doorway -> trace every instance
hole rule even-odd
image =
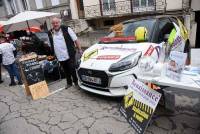
[[[84,18],[84,7],[83,0],[76,0],[78,10],[78,14],[80,19]]]
[[[200,11],[196,11],[198,12],[195,12],[195,21],[197,22],[197,26],[196,37],[196,46],[194,47],[199,48],[200,48],[200,36],[199,38],[200,32]]]

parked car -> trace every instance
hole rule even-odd
[[[124,96],[129,85],[133,79],[137,78],[137,75],[141,73],[141,71],[147,71],[151,70],[158,61],[160,54],[163,42],[167,42],[169,36],[172,29],[176,29],[176,37],[174,42],[176,43],[172,49],[180,49],[177,51],[183,51],[184,48],[182,48],[188,40],[187,36],[187,32],[185,28],[179,19],[171,17],[152,17],[148,18],[144,18],[133,20],[126,21],[122,23],[111,28],[112,32],[108,36],[101,38],[99,42],[93,45],[86,50],[84,52],[81,58],[80,64],[77,71],[78,72],[79,84],[80,88],[87,91],[102,95],[109,96]],[[138,40],[135,34],[138,28],[144,28],[145,32],[145,40]],[[176,41],[177,37],[181,38],[181,40]],[[141,34],[140,31],[137,33]]]

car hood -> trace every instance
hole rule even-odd
[[[83,68],[98,70],[102,70],[107,71],[112,64],[117,62],[130,55],[137,52],[141,51],[143,56],[150,46],[155,46],[158,44],[150,43],[129,43],[127,44],[96,44],[87,49],[83,54],[81,58],[81,62],[80,67]]]

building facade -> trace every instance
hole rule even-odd
[[[2,20],[6,20],[16,14],[25,10],[30,10],[30,5],[28,1],[29,0],[0,0],[0,13],[1,11],[0,18]]]
[[[3,19],[7,19],[12,16],[20,12],[27,10],[32,10],[45,11],[61,13],[62,17],[66,20],[77,19],[83,18],[83,4],[81,1],[83,0],[0,0],[0,12],[1,10],[0,18]]]
[[[192,10],[191,15],[192,15],[191,28],[191,41],[194,45],[195,44],[196,49],[197,48],[200,48],[200,38],[198,38],[198,35],[200,35],[200,0],[192,0],[191,5],[191,12]]]
[[[61,17],[64,21],[63,22],[72,27],[73,27],[76,32],[79,32],[87,28],[88,27],[86,22],[84,20],[83,4],[83,0],[0,0],[0,12],[1,12],[0,16],[0,20],[6,20],[20,12],[27,10],[41,11],[45,11],[54,12],[60,13]],[[50,26],[50,21],[47,22],[48,26],[49,28]]]
[[[149,15],[168,14],[181,15],[181,14],[189,12],[190,6],[190,0],[83,0],[85,17],[87,21],[96,27],[96,28],[101,27],[106,27],[120,22],[127,19],[136,17],[141,16]]]

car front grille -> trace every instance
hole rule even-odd
[[[81,67],[78,71],[79,78],[80,78],[82,82],[88,85],[96,86],[98,87],[102,87],[104,88],[108,86],[108,76],[104,71],[94,70],[82,68]],[[85,76],[93,77],[101,79],[101,84],[99,84],[83,80],[82,76],[84,75]]]
[[[95,89],[96,90],[105,92],[109,92],[109,89],[105,89],[100,87],[97,87],[89,85],[83,83],[83,85],[89,88]]]

